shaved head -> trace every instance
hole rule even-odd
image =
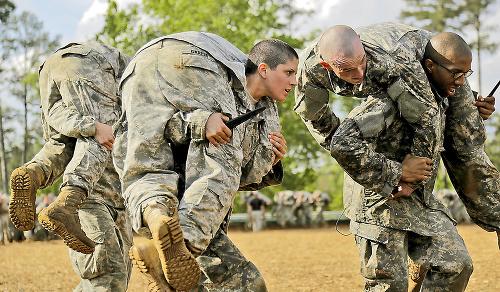
[[[322,57],[326,62],[336,66],[335,61],[340,58],[355,58],[363,48],[360,38],[357,34],[351,27],[343,25],[337,25],[331,27],[323,33],[319,41],[319,50]]]
[[[443,32],[434,36],[427,44],[424,56],[425,59],[429,59],[444,63],[454,63],[457,58],[466,57],[472,58],[472,53],[468,45],[463,38],[456,34],[451,32]]]
[[[466,82],[465,78],[472,74],[471,66],[472,58],[472,53],[469,47],[462,37],[454,33],[448,32],[444,32],[436,35],[427,43],[424,55],[423,65],[430,82],[441,96],[453,96],[456,90]]]

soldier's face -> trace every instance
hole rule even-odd
[[[268,91],[266,95],[275,100],[280,102],[284,102],[293,88],[297,85],[297,81],[296,76],[298,64],[298,59],[295,58],[283,64],[278,65],[274,70],[270,69],[266,73],[266,87]]]
[[[351,56],[337,55],[332,56],[328,57],[319,63],[328,70],[332,71],[341,79],[351,84],[361,84],[363,80],[366,69],[366,54],[363,46],[361,41],[358,40],[352,43],[354,52]]]
[[[366,68],[366,55],[364,51],[355,58],[343,58],[342,63],[337,66],[331,66],[336,75],[341,79],[349,83],[354,84],[358,84],[362,83],[364,75]]]
[[[437,63],[430,60],[426,60],[426,66],[429,73],[430,71],[430,81],[436,88],[441,96],[450,96],[454,95],[457,89],[464,84],[466,77],[462,74],[457,74],[462,76],[458,78],[454,78],[455,73],[463,73],[468,72],[471,68],[472,56],[453,56],[448,58],[447,62]]]

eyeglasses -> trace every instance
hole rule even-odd
[[[466,78],[470,76],[473,72],[470,68],[467,72],[454,72],[449,69],[448,68],[433,60],[430,60],[434,63],[440,66],[445,69],[449,72],[453,74],[453,78],[456,79],[458,79],[462,77],[463,75]]]

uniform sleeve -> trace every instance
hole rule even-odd
[[[78,98],[86,95],[86,91],[89,90],[85,82],[72,81],[66,80],[57,80],[58,77],[53,78],[50,69],[50,65],[46,63],[46,68],[40,71],[40,86],[42,110],[48,124],[57,131],[62,134],[71,137],[89,137],[95,135],[95,126],[96,118],[78,111],[76,108],[69,107],[64,101],[64,99]]]
[[[398,162],[391,160],[382,154],[375,152],[369,144],[376,143],[377,135],[367,135],[368,132],[379,133],[385,128],[384,117],[384,113],[387,106],[388,100],[380,99],[372,99],[370,98],[357,108],[359,111],[354,110],[341,124],[332,138],[331,149],[331,153],[338,163],[351,178],[366,188],[383,195],[388,196],[399,182],[402,172],[402,164]]]
[[[391,99],[395,101],[401,114],[410,124],[414,131],[414,136],[410,154],[415,156],[426,157],[432,159],[439,154],[439,146],[437,143],[437,138],[439,126],[439,120],[438,107],[428,79],[419,60],[414,58],[406,59],[397,56],[395,65],[397,77],[388,89],[388,93]],[[418,183],[408,183],[413,189],[426,183],[426,180]]]
[[[297,77],[298,84],[295,90],[295,105],[294,110],[301,118],[316,141],[324,148],[328,150],[330,145],[330,139],[340,123],[339,119],[332,110],[329,104],[329,90],[324,86],[319,83],[315,77],[315,73],[308,70],[302,62],[299,65]],[[323,73],[326,74],[326,68]]]
[[[192,140],[195,141],[201,141],[206,139],[205,133],[205,129],[206,123],[208,119],[214,112],[203,109],[196,109],[188,112],[180,111],[174,114],[167,124],[165,131],[165,135],[173,142],[177,144],[185,144]]]
[[[446,113],[447,118],[444,146],[445,150],[442,154],[443,161],[451,181],[465,206],[472,220],[482,228],[488,231],[500,230],[500,174],[497,169],[491,162],[484,150],[484,144],[486,137],[484,125],[482,119],[479,115],[476,107],[472,103],[473,99],[469,84],[467,83],[459,89],[450,101],[450,105]]]
[[[280,160],[276,165],[274,165],[270,171],[263,177],[261,182],[257,183],[250,183],[240,182],[240,186],[238,191],[256,191],[269,186],[273,186],[281,184],[283,180],[283,166]]]

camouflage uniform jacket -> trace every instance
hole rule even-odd
[[[422,235],[433,235],[433,223],[428,221],[427,212],[431,210],[439,210],[445,213],[448,217],[452,218],[448,210],[432,193],[437,173],[440,157],[439,153],[433,157],[431,176],[426,184],[418,188],[408,197],[402,197],[395,199],[388,198],[394,186],[399,182],[402,170],[402,162],[409,151],[410,145],[413,138],[413,130],[407,121],[402,118],[394,102],[385,96],[370,96],[359,106],[354,109],[342,123],[332,138],[331,153],[350,177],[346,177],[344,192],[344,205],[347,217],[358,223],[404,230],[412,231]],[[444,111],[447,106],[447,99],[440,99],[440,126],[437,130],[438,145],[442,146],[444,135]]]
[[[217,169],[218,175],[201,175],[207,180],[204,192],[214,193],[226,208],[217,216],[223,216],[211,226],[217,229],[231,206],[236,192],[239,187],[252,189],[280,183],[282,178],[282,168],[281,163],[271,167],[275,156],[267,136],[272,131],[279,131],[279,122],[276,102],[264,96],[255,106],[267,106],[266,110],[249,121],[233,129],[230,143],[217,148],[205,139],[205,124],[211,114],[219,112],[233,118],[254,108],[250,103],[244,86],[246,79],[244,73],[244,66],[247,59],[246,55],[224,39],[214,34],[195,32],[184,32],[161,37],[148,43],[137,52],[122,78],[124,112],[116,132],[116,139],[113,153],[122,183],[123,192],[129,206],[137,206],[153,197],[160,198],[172,193],[178,194],[177,181],[174,165],[174,155],[170,149],[173,144],[184,144],[189,143],[187,147],[201,149],[205,154],[206,159],[188,162],[186,177],[186,187],[191,186],[199,180],[198,171],[210,172],[212,168]],[[189,68],[205,74],[207,78],[189,79],[184,80],[182,74],[170,69],[174,61],[176,69]],[[170,60],[156,60],[158,68],[155,76],[150,76],[151,81],[138,76],[139,72],[153,72],[148,67],[155,58],[153,54],[160,54]],[[169,57],[169,52],[157,53],[165,46],[171,45],[172,40],[175,44],[184,43],[190,48]],[[127,83],[130,78],[143,78],[142,83],[152,82],[151,88],[159,88],[153,92],[136,87],[130,88]],[[215,155],[224,157],[222,165],[211,158]],[[133,217],[140,217],[140,209],[132,209]],[[224,92],[214,98],[205,95]],[[214,77],[220,80],[220,84],[211,83]],[[139,222],[135,221],[133,226],[137,231]],[[162,76],[159,82],[153,81],[157,76]],[[179,83],[178,88],[173,84],[172,79]],[[153,93],[157,96],[145,96]]]
[[[302,52],[299,58],[298,79],[295,110],[301,117],[314,137],[325,149],[329,150],[329,142],[340,122],[338,118],[329,106],[329,91],[344,96],[351,96],[365,98],[370,95],[387,92],[391,99],[395,101],[402,115],[415,130],[414,139],[412,143],[411,154],[424,157],[433,157],[438,151],[436,140],[437,114],[437,106],[421,63],[426,45],[432,34],[427,31],[396,23],[381,23],[355,29],[360,35],[366,54],[366,71],[362,84],[349,84],[324,68],[319,62],[321,61],[318,49],[319,37]]]
[[[500,230],[500,173],[492,163],[484,150],[486,135],[485,127],[482,119],[479,115],[476,106],[472,104],[473,96],[468,81],[457,90],[455,95],[449,98],[450,105],[446,113],[446,127],[444,143],[443,162],[454,187],[467,209],[468,213],[473,221],[482,228],[488,231]]]
[[[46,77],[50,80],[44,82],[41,80],[40,84],[47,84],[47,87],[41,86],[42,121],[44,122],[44,135],[46,139],[56,132],[71,137],[89,137],[95,135],[95,122],[98,121],[105,124],[112,125],[117,121],[121,113],[120,106],[120,99],[118,95],[118,83],[125,68],[131,58],[115,49],[100,43],[71,43],[59,49],[40,66],[39,73],[44,69],[51,73]],[[71,69],[78,73],[78,78],[71,80],[73,76],[63,77],[57,75],[65,73],[67,68],[60,68],[63,64],[57,61],[66,57],[78,57],[89,65]],[[96,66],[104,68],[110,74],[103,77],[99,70],[95,70]],[[94,106],[91,99],[100,104],[99,109],[89,108]],[[90,86],[94,91],[85,90],[83,84]],[[100,112],[99,116],[93,116],[89,112]],[[90,58],[86,57],[92,52],[97,52]],[[64,66],[69,66],[65,62]]]
[[[71,43],[59,49],[42,64],[39,71],[42,114],[42,121],[44,129],[44,138],[48,139],[54,135],[59,134],[75,138],[95,136],[95,121],[113,126],[121,114],[121,101],[118,95],[118,87],[120,78],[131,58],[115,49],[100,43]],[[102,162],[96,154],[95,159],[96,163],[105,163],[108,170],[107,175],[101,177],[88,197],[100,201],[104,200],[108,204],[115,207],[124,208],[124,201],[120,194],[120,188],[118,176],[114,170],[111,160]]]

